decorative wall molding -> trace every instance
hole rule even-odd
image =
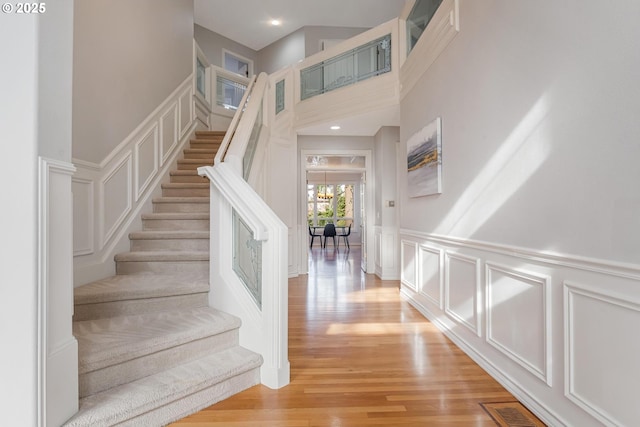
[[[574,255],[542,251],[521,247],[454,237],[418,232],[413,230],[401,229],[399,234],[435,243],[444,245],[478,250],[515,257],[529,262],[546,264],[571,268],[580,270],[636,280],[640,280],[640,264],[621,263],[617,262]]]
[[[160,166],[164,165],[168,158],[174,150],[178,142],[178,129],[177,125],[178,121],[178,106],[175,102],[160,116],[160,127],[161,155]]]
[[[155,122],[152,126],[141,138],[135,145],[134,150],[134,177],[135,201],[137,202],[148,187],[153,178],[157,173],[159,165],[159,122]]]
[[[72,333],[73,297],[72,283],[73,279],[72,242],[73,225],[72,176],[76,169],[71,163],[38,157],[38,229],[37,316],[37,390],[38,413],[42,414],[42,425],[46,424],[49,415],[60,410],[60,406],[67,408],[77,408],[78,391],[77,380],[77,342]],[[47,399],[55,394],[58,399]]]
[[[417,254],[417,243],[407,240],[401,240],[401,263],[402,267],[401,274],[401,283],[415,291],[417,290],[417,284],[416,280],[417,276],[416,260]]]
[[[480,259],[445,250],[445,313],[462,325],[466,327],[478,336],[481,336],[481,303],[482,299],[481,288]],[[468,274],[467,278],[463,274]]]
[[[640,417],[640,409],[637,404],[637,387],[640,377],[636,364],[640,358],[640,346],[637,339],[637,326],[640,322],[640,302],[637,295],[624,295],[615,291],[600,289],[570,281],[564,281],[563,286],[564,298],[565,396],[574,403],[604,424],[610,426],[634,425]]]
[[[132,153],[128,152],[107,174],[99,183],[99,223],[98,227],[101,231],[100,246],[100,250],[109,241],[120,225],[132,210]]]
[[[549,277],[522,271],[488,261],[485,265],[486,289],[486,308],[487,342],[501,352],[548,385],[552,385],[551,370],[552,346]],[[528,292],[533,293],[533,297],[524,294]],[[539,360],[531,360],[537,354]]]
[[[92,254],[95,249],[94,228],[95,224],[94,217],[94,203],[95,205],[94,182],[91,180],[74,177],[72,180],[72,188],[74,208],[73,210],[74,214],[74,250],[73,255],[76,256]]]
[[[560,426],[633,425],[640,416],[640,407],[633,402],[640,379],[637,363],[640,358],[640,346],[635,338],[640,320],[640,278],[637,267],[528,249],[401,229],[403,276],[413,274],[414,244],[418,246],[418,289],[402,281],[401,294],[461,348],[547,424]],[[438,251],[445,251],[445,308],[439,307],[425,290],[424,271],[437,270]],[[483,294],[485,301],[478,311],[478,326],[485,325],[485,339],[476,335],[473,322],[460,328],[461,319],[467,321],[472,317],[470,308],[458,308],[454,303],[463,303],[476,297],[481,301]],[[483,266],[483,274],[479,274],[480,292],[473,285],[474,265]],[[437,282],[434,277],[430,287],[435,290]],[[457,299],[452,300],[453,292],[458,292]]]
[[[81,190],[76,196],[74,214],[74,234],[83,238],[74,240],[74,279],[76,286],[114,274],[115,268],[112,255],[128,247],[126,240],[128,234],[139,219],[139,215],[173,165],[182,148],[188,141],[195,128],[193,109],[192,76],[190,76],[166,99],[121,143],[99,164],[73,158],[77,171],[73,179],[74,187]]]
[[[419,245],[418,252],[418,267],[419,293],[424,296],[432,303],[441,309],[444,309],[444,250],[435,248],[425,245]]]

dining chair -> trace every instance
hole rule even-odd
[[[333,224],[326,224],[323,232],[324,240],[324,248],[326,248],[326,245],[327,237],[332,237],[333,239],[333,244],[335,248],[336,246],[336,237],[337,233],[336,232],[335,225]]]
[[[348,237],[350,236],[351,230],[351,223],[346,230],[348,231],[338,234],[338,245],[339,243],[340,238],[344,238],[345,245],[346,245],[349,250],[350,248]]]
[[[312,231],[312,227],[310,225],[309,228],[309,234],[311,238],[310,248],[312,248],[314,241],[315,237],[319,237],[320,238],[321,248],[322,246],[322,235],[320,234],[316,234],[315,231],[315,227]]]

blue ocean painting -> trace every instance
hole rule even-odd
[[[440,118],[437,118],[419,132],[412,136],[407,143],[408,197],[418,197],[428,195],[441,193],[441,149]]]

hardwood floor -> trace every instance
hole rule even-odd
[[[480,403],[513,401],[517,400],[438,331],[435,327],[399,296],[399,282],[383,281],[360,271],[360,248],[334,250],[330,244],[328,249],[313,248],[309,266],[310,274],[289,280],[289,356],[291,367],[291,384],[279,390],[256,386],[171,425],[177,427],[214,426],[237,427],[243,426],[306,427],[380,426],[496,426],[496,422],[481,408]]]

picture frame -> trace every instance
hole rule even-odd
[[[414,134],[407,142],[407,165],[408,187],[408,196],[412,198],[438,194],[442,194],[442,152],[441,129],[441,119],[439,116],[422,129]]]

